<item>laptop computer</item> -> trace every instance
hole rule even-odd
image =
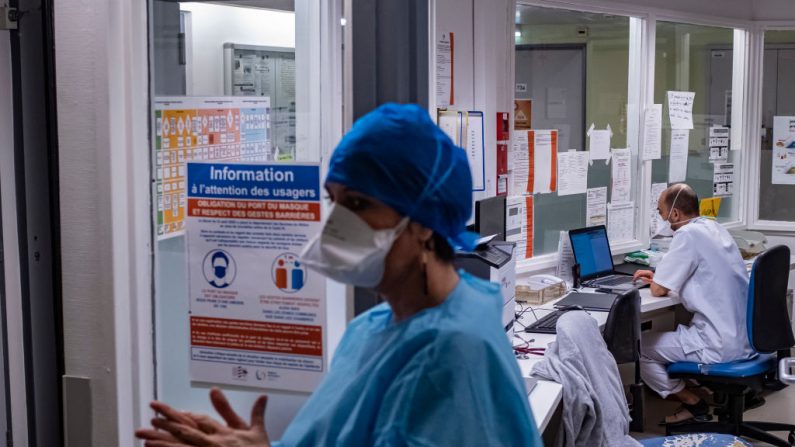
[[[625,290],[642,287],[634,284],[632,276],[615,270],[605,225],[590,227],[568,231],[575,260],[580,267],[580,278],[583,286],[611,290]]]
[[[585,310],[592,311],[599,311],[608,312],[612,307],[618,295],[611,293],[584,293],[572,291],[565,296],[553,306],[557,308],[562,308],[570,306],[578,306]]]

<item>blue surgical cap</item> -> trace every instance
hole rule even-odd
[[[472,178],[465,151],[459,147],[431,120],[427,111],[416,105],[385,104],[359,119],[338,145],[331,157],[326,183],[337,183],[380,200],[401,214],[445,237],[452,246],[466,250],[474,249],[478,235],[466,230],[466,223],[472,214]]]

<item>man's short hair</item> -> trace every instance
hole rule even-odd
[[[677,209],[682,213],[689,216],[698,215],[700,213],[698,196],[692,187],[684,183],[677,183],[669,187],[663,197],[663,201],[668,209],[670,210],[673,204],[674,200],[676,200],[675,209]]]

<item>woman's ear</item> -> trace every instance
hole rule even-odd
[[[426,249],[431,250],[432,248],[432,241],[433,231],[425,227],[418,223],[414,222],[410,222],[409,227],[412,235],[418,243]]]

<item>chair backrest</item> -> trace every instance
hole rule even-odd
[[[619,296],[614,303],[608,315],[604,329],[603,336],[609,350],[614,357],[617,364],[631,363],[637,361],[639,357],[640,325],[640,293],[634,289]]]
[[[788,247],[780,245],[767,250],[758,257],[753,264],[748,293],[747,314],[747,327],[750,344],[756,351],[766,353],[774,352],[792,347],[795,343],[786,303],[786,297],[790,263],[790,251]]]

